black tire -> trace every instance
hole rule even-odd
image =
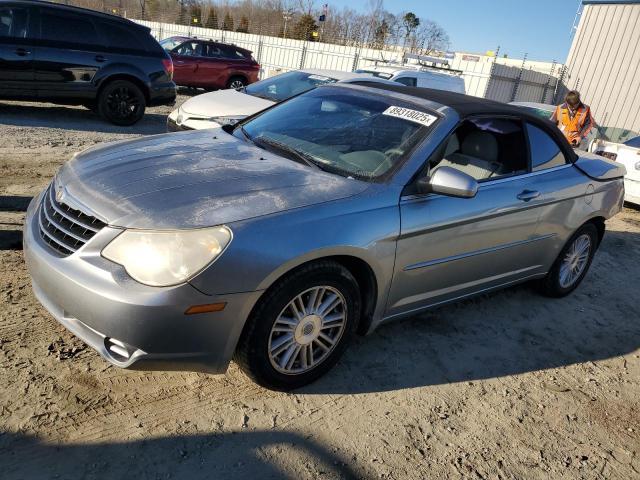
[[[239,76],[234,76],[229,79],[226,85],[227,89],[231,89],[232,88],[237,90],[241,88],[243,88],[247,86],[247,82],[246,78]]]
[[[596,227],[592,223],[587,223],[578,229],[571,237],[563,248],[548,275],[539,282],[540,292],[547,296],[559,298],[567,295],[577,288],[584,278],[590,267],[596,250],[598,246],[598,232]],[[585,234],[589,239],[590,243],[588,256],[586,264],[582,271],[570,285],[562,285],[561,278],[561,271],[562,265],[574,242]]]
[[[360,291],[354,276],[345,268],[335,261],[318,261],[302,267],[285,276],[269,289],[257,304],[246,324],[235,351],[234,358],[246,375],[263,387],[275,390],[286,391],[298,388],[315,381],[333,367],[345,350],[356,328],[360,315]],[[324,359],[310,369],[301,373],[282,373],[272,365],[269,353],[270,340],[273,326],[280,315],[290,302],[300,294],[317,286],[327,286],[339,291],[344,299],[345,325],[340,337]]]
[[[145,96],[140,88],[134,83],[127,80],[114,80],[103,87],[98,98],[98,110],[100,115],[106,120],[116,125],[125,126],[129,126],[138,122],[143,116],[145,112],[146,104]]]

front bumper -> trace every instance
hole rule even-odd
[[[167,132],[189,131],[194,129],[192,129],[183,125],[178,125],[176,121],[168,115],[167,120]]]
[[[180,112],[180,109],[175,109],[167,117],[167,132],[185,131],[207,129],[214,128],[218,128],[222,125],[212,121],[208,118],[194,116],[191,114]]]
[[[63,325],[113,364],[120,367],[150,370],[183,370],[222,373],[226,370],[247,317],[261,292],[240,293],[218,296],[206,295],[187,283],[172,287],[148,287],[132,280],[121,267],[100,256],[101,249],[121,230],[108,227],[103,228],[85,245],[72,255],[65,257],[58,254],[41,239],[36,215],[41,196],[32,201],[27,212],[23,236],[25,259],[31,276],[34,293],[43,306]],[[221,312],[184,315],[188,306],[226,302],[226,308]]]
[[[631,179],[626,177],[624,182],[625,184],[625,195],[624,200],[627,202],[632,203],[636,205],[640,205],[640,181]]]

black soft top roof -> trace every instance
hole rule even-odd
[[[537,118],[534,114],[530,114],[521,107],[511,105],[486,99],[449,91],[400,85],[394,85],[371,82],[365,80],[355,83],[370,87],[374,87],[380,89],[412,96],[418,98],[435,102],[453,109],[462,117],[486,113],[497,114],[514,115]]]
[[[568,158],[575,160],[577,156],[560,130],[552,123],[539,117],[521,106],[517,106],[486,99],[449,91],[399,85],[398,86],[387,84],[372,82],[366,80],[353,83],[390,92],[403,94],[430,101],[449,107],[456,111],[462,119],[474,115],[502,115],[519,117],[543,129],[556,140],[563,149]]]

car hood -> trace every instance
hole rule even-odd
[[[365,182],[328,173],[268,152],[219,129],[174,133],[115,143],[89,149],[77,155],[63,166],[56,177],[56,192],[62,189],[63,203],[97,217],[110,225],[129,228],[156,229],[196,228],[224,224],[352,196],[364,191],[370,185]]]
[[[226,89],[195,96],[182,104],[181,109],[182,113],[199,117],[226,116],[248,116],[260,111],[274,104],[275,102],[257,97],[232,89]]]

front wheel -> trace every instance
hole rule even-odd
[[[229,79],[227,83],[227,88],[229,89],[233,89],[238,90],[243,88],[247,86],[247,81],[242,77],[237,77],[237,76]]]
[[[596,227],[590,223],[584,225],[576,231],[567,243],[559,255],[551,270],[541,282],[540,285],[542,293],[548,296],[555,297],[562,297],[570,293],[577,288],[585,276],[592,262],[598,243],[598,233]]]
[[[135,84],[126,80],[116,80],[107,84],[100,93],[98,100],[98,108],[100,115],[108,121],[116,125],[125,126],[129,126],[134,124],[140,120],[144,114],[146,106],[145,96],[139,87]]]
[[[245,373],[257,383],[267,388],[286,391],[309,384],[327,372],[338,360],[344,351],[355,329],[360,313],[360,293],[357,282],[347,269],[334,261],[322,261],[305,266],[284,277],[265,294],[248,320],[235,353],[234,358]]]

